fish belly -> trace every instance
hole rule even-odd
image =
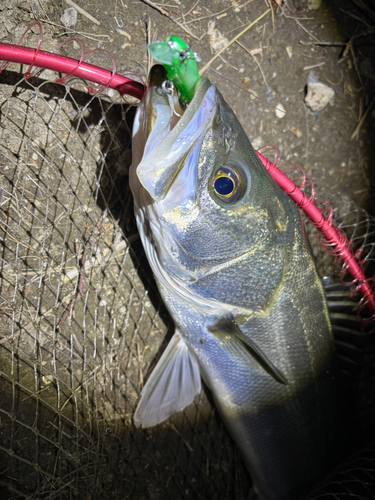
[[[316,278],[314,269],[306,282],[308,293],[296,295],[296,283],[291,279],[286,279],[281,294],[267,314],[251,317],[239,326],[244,336],[250,339],[286,378],[286,383],[282,383],[269,373],[260,360],[228,332],[224,332],[220,335],[213,335],[208,325],[216,323],[217,315],[204,314],[190,305],[176,301],[172,294],[161,287],[162,295],[187,343],[198,359],[203,379],[212,394],[217,408],[229,432],[236,443],[251,474],[255,490],[260,500],[300,500],[323,475],[338,462],[345,448],[345,407],[343,391],[335,355],[332,335],[322,289]]]

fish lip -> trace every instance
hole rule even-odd
[[[162,88],[163,83],[167,80],[163,69],[157,68],[150,73],[150,82],[148,91],[141,103],[135,119],[135,124],[133,128],[133,158],[132,167],[138,181],[154,201],[162,201],[167,195],[190,152],[200,144],[205,136],[208,129],[212,124],[217,110],[216,89],[206,77],[197,84],[194,97],[181,115],[176,116],[175,111],[176,105],[179,105],[176,93],[168,93],[167,87]]]
[[[153,125],[149,125],[149,120],[152,115],[153,108],[156,102],[154,101],[167,102],[171,111],[170,115],[169,124],[173,121],[174,122],[171,127],[171,131],[178,122],[180,118],[180,115],[183,116],[188,108],[192,106],[197,110],[202,102],[204,98],[205,93],[197,92],[202,82],[197,83],[196,91],[188,106],[183,109],[175,109],[180,108],[179,104],[172,107],[171,104],[174,98],[176,102],[177,91],[173,83],[167,77],[167,73],[163,65],[157,64],[151,67],[149,75],[147,87],[145,95],[147,99],[146,106],[146,112],[144,118],[144,126],[147,131],[147,138],[151,133],[156,121]],[[166,89],[166,82],[169,82],[174,90],[174,97],[168,97]],[[189,122],[193,117],[191,115]]]

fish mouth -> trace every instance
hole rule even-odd
[[[211,124],[214,117],[216,102],[215,98],[216,92],[215,88],[207,78],[197,83],[194,97],[184,110],[180,105],[177,92],[172,82],[167,79],[166,71],[162,65],[156,65],[151,68],[147,90],[138,110],[133,131],[133,145],[136,144],[135,153],[133,161],[139,181],[156,202],[164,199],[190,152],[197,142],[202,141],[206,131]]]
[[[167,79],[165,68],[161,65],[154,65],[151,69],[149,75],[147,88],[145,110],[143,118],[147,141],[155,127],[159,129],[162,128],[168,131],[172,130],[184,113],[179,101],[176,89],[171,81]]]
[[[172,82],[167,77],[166,69],[161,65],[156,64],[152,67],[149,74],[147,89],[145,110],[143,118],[147,141],[155,128],[159,129],[165,129],[166,132],[170,132],[176,125],[187,109],[191,107],[195,110],[200,106],[204,96],[201,92],[196,92],[188,106],[182,106],[179,100],[177,90]],[[197,89],[199,88],[201,82],[198,82]]]

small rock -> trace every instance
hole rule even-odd
[[[14,15],[12,11],[9,11],[4,14],[0,14],[0,23],[2,27],[6,29],[8,33],[14,33],[14,29],[16,25],[14,21]]]
[[[290,46],[286,46],[286,51],[289,58],[292,58],[293,52],[292,47]]]
[[[275,109],[275,113],[278,118],[280,119],[284,117],[286,113],[285,106],[284,108],[283,104],[279,103]]]
[[[0,10],[11,9],[15,9],[17,5],[17,0],[3,0],[1,3]]]
[[[274,94],[273,90],[268,90],[266,94],[266,98],[269,103],[272,103],[274,100],[275,95]]]
[[[3,27],[0,21],[0,40],[5,41],[6,37],[8,33],[4,25]]]
[[[77,20],[77,12],[75,8],[71,7],[67,9],[66,8],[60,18],[60,19],[63,25],[68,28],[72,28],[76,24]]]
[[[222,35],[216,28],[215,30],[215,22],[211,22],[210,24],[209,22],[209,27],[207,33],[208,34],[211,53],[215,53],[217,52],[224,47],[228,45],[229,42],[227,38]]]
[[[231,0],[232,7],[235,13],[236,13],[240,12],[241,8],[240,10],[239,2],[238,2],[235,0]]]
[[[328,103],[332,100],[335,94],[334,90],[330,87],[318,81],[316,77],[313,72],[310,72],[307,82],[307,93],[305,97],[305,102],[308,107],[314,112],[318,112],[325,108]]]
[[[297,138],[301,138],[302,134],[302,133],[298,128],[294,127],[290,127],[290,132],[292,132]]]
[[[321,0],[310,0],[308,7],[309,10],[318,10],[321,5]]]
[[[264,144],[264,140],[261,136],[254,138],[251,142],[254,149],[256,150],[263,146]]]
[[[307,89],[307,93],[305,98],[305,102],[308,107],[314,112],[318,112],[325,108],[327,104],[331,101],[335,93],[333,89],[322,83],[318,82],[319,83],[309,83]]]

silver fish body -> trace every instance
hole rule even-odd
[[[295,205],[274,182],[261,164],[235,115],[216,88],[205,78],[184,113],[178,111],[178,101],[166,84],[164,70],[156,65],[151,72],[149,87],[136,115],[133,136],[133,160],[130,177],[139,231],[162,297],[175,322],[176,333],[146,385],[134,418],[136,425],[152,426],[186,406],[200,390],[200,375],[212,393],[216,406],[248,465],[259,500],[300,500],[302,493],[333,464],[340,453],[344,407],[342,386],[336,363],[332,334],[323,289],[307,244],[300,215]],[[216,179],[227,176],[237,190],[233,199],[216,191]]]

